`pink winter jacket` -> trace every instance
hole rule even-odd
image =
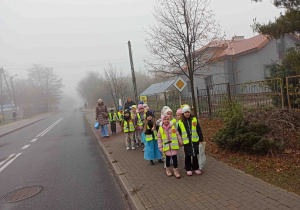
[[[178,154],[178,150],[176,149],[172,149],[170,145],[170,150],[166,151],[165,150],[165,154],[166,156],[170,156],[177,155]],[[158,136],[157,134],[158,142],[158,146],[160,151],[163,152],[162,138],[161,135],[160,131],[158,129]],[[171,140],[172,128],[173,122],[170,122],[170,128],[167,130],[164,129],[165,134],[166,133],[168,140]],[[181,137],[177,130],[176,129],[176,133],[179,145],[181,147],[183,146],[183,142]]]

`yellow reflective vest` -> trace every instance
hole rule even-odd
[[[149,141],[153,140],[153,138],[152,134],[146,134],[145,137],[146,141]],[[154,139],[156,140],[157,140],[157,131],[155,130],[153,131],[154,135]],[[151,129],[150,128],[147,124],[147,129]]]
[[[198,136],[196,128],[197,124],[197,119],[194,117],[192,120],[192,127],[190,133],[191,131],[192,137],[192,141],[194,142],[198,142],[199,140],[199,136]],[[187,132],[185,128],[184,124],[180,119],[178,125],[180,127],[181,131],[182,141],[183,139],[183,144],[187,144],[189,143],[189,139],[187,135]]]
[[[124,112],[122,112],[122,115],[119,111],[118,114],[119,121],[122,121],[122,118],[124,114]]]
[[[170,139],[171,143],[168,143],[169,141],[166,134],[161,126],[159,129],[161,134],[162,139],[163,151],[165,151],[170,150],[170,146],[168,145],[171,145],[171,148],[174,149],[179,149],[179,145],[176,133],[176,129],[174,125],[172,127],[171,141]]]
[[[129,121],[129,128],[128,130],[128,125],[127,121],[124,120],[124,128],[123,126],[124,133],[127,133],[128,131],[132,132],[135,131],[135,130],[132,120]]]
[[[109,115],[110,122],[115,122],[116,120],[116,113],[113,113],[113,118],[111,113],[110,112]]]

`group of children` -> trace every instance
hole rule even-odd
[[[140,102],[139,106],[133,105],[130,110],[126,109],[123,113],[122,107],[119,107],[118,117],[114,114],[112,109],[109,117],[113,120],[119,120],[122,132],[126,135],[126,149],[129,150],[131,145],[132,151],[137,147],[144,146],[144,159],[149,160],[151,165],[155,165],[154,160],[156,159],[162,164],[165,159],[166,176],[171,176],[174,174],[176,178],[181,178],[178,169],[178,159],[177,155],[180,147],[184,147],[185,159],[185,167],[187,175],[190,176],[194,173],[200,175],[201,173],[198,162],[197,156],[199,153],[199,145],[203,140],[203,135],[197,119],[192,115],[190,107],[186,105],[182,109],[178,109],[176,113],[176,119],[174,119],[172,110],[166,105],[161,111],[161,119],[155,120],[154,110],[150,110],[147,105]],[[115,125],[111,124],[112,132],[115,133]],[[170,167],[172,161],[173,162],[173,174]]]

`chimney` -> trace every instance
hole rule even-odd
[[[244,40],[244,36],[234,36],[233,38],[232,36],[232,41],[239,41]]]

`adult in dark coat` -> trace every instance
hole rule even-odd
[[[131,97],[128,97],[127,102],[125,104],[125,110],[128,109],[130,109],[128,108],[133,106],[131,105],[136,105],[136,103],[132,101]]]
[[[96,120],[98,121],[101,128],[102,136],[103,138],[107,138],[109,137],[108,132],[109,116],[108,112],[107,107],[103,102],[102,99],[99,99],[98,102],[98,104],[96,108]]]

